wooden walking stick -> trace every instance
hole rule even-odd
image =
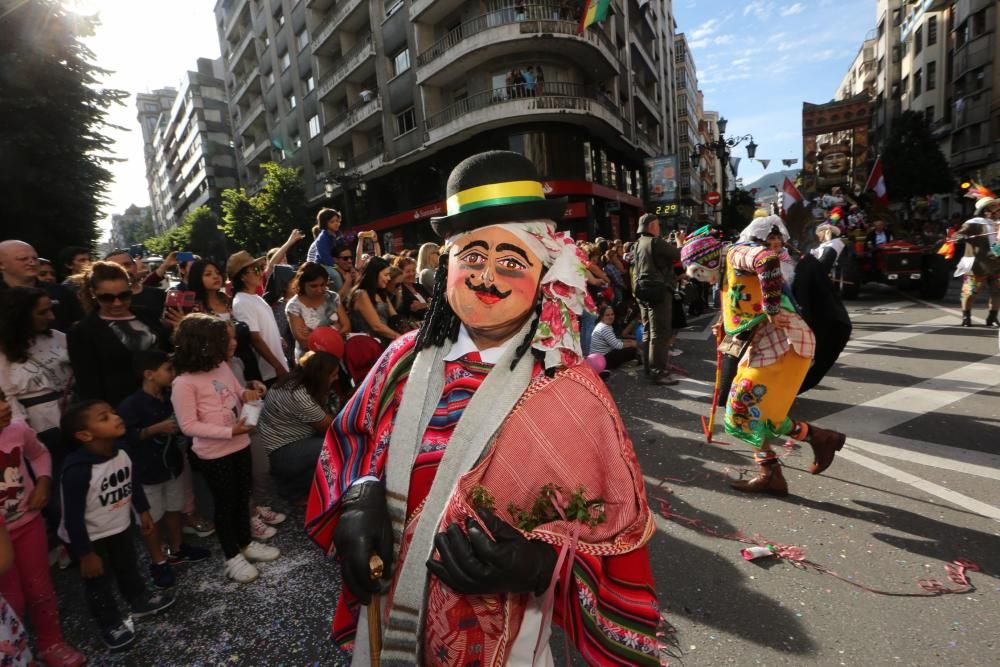
[[[722,357],[722,353],[719,347],[724,333],[721,331],[716,335],[717,353],[716,374],[712,402],[708,419],[703,416],[701,418],[703,430],[708,445],[713,443],[712,435],[714,427],[714,422],[721,386],[721,377],[722,371],[721,367]]]
[[[382,643],[381,612],[380,595],[373,595],[368,607],[368,624],[370,663],[373,667],[378,667],[380,663],[380,655]],[[370,576],[373,581],[382,578],[384,568],[384,564],[382,560],[377,554],[373,554],[369,560]]]
[[[712,434],[714,427],[714,421],[719,398],[721,379],[721,367],[722,355],[721,351],[717,351],[717,364],[715,384],[710,412],[707,421],[704,415],[701,417],[703,432],[706,438],[706,443],[713,444]]]

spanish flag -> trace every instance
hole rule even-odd
[[[607,17],[610,6],[610,0],[588,0],[581,17],[578,30],[578,34],[582,34],[587,27],[595,23],[603,22]]]

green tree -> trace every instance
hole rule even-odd
[[[907,206],[913,197],[949,192],[953,189],[954,183],[946,160],[937,143],[932,137],[925,115],[914,111],[906,111],[895,121],[882,154],[882,162],[888,195],[893,201],[906,202]]]
[[[223,216],[222,229],[234,248],[245,250],[256,255],[264,244],[266,234],[261,223],[261,216],[252,199],[246,193],[244,189],[227,189],[222,192],[222,204]]]
[[[128,97],[127,92],[100,88],[99,79],[108,72],[94,65],[93,55],[80,40],[94,31],[97,20],[73,15],[57,0],[33,0],[29,2],[5,3],[0,13],[0,179],[4,191],[0,238],[20,238],[30,243],[44,256],[53,257],[66,245],[92,245],[99,236],[97,223],[111,176],[109,169],[111,141],[104,133],[108,108]]]
[[[152,252],[164,256],[173,251],[190,251],[202,257],[223,261],[226,259],[226,239],[219,226],[219,216],[208,206],[201,206],[188,214],[181,224],[156,237],[146,239],[145,246]]]
[[[271,248],[282,245],[293,228],[301,228],[308,223],[308,211],[301,177],[296,169],[284,167],[274,163],[263,163],[264,174],[262,188],[257,194],[249,197],[243,189],[237,190],[230,189],[223,191],[222,198],[223,221],[222,228],[235,247],[246,250],[254,254],[262,254]]]
[[[218,261],[224,261],[227,256],[227,243],[224,235],[220,228],[220,218],[209,206],[203,206],[196,209],[189,214],[184,222],[190,226],[189,239],[190,243],[189,250],[205,258],[212,258]]]
[[[191,245],[191,225],[186,222],[170,229],[163,234],[146,240],[145,245],[150,252],[158,255],[165,256],[171,252],[176,251],[189,250]]]
[[[155,237],[155,226],[154,226],[151,212],[148,212],[143,219],[123,230],[123,244],[126,248],[134,244],[140,244],[144,243],[149,239]]]

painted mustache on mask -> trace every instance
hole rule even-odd
[[[504,292],[498,289],[493,285],[488,286],[484,284],[474,285],[471,281],[471,277],[466,277],[465,282],[466,287],[471,291],[494,297],[498,299],[503,299],[507,297],[511,294],[511,291]]]

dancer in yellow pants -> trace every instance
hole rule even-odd
[[[814,451],[813,475],[827,469],[846,440],[845,435],[790,419],[789,412],[815,353],[815,338],[784,289],[794,269],[782,247],[789,237],[780,217],[763,215],[755,218],[736,243],[724,251],[721,242],[707,233],[694,233],[682,250],[682,261],[691,276],[702,281],[721,284],[720,350],[723,356],[737,359],[735,376],[729,388],[725,414],[725,432],[753,446],[760,473],[754,479],[732,482],[732,487],[743,492],[787,495],[788,487],[770,443],[773,439],[787,436],[810,443]]]

